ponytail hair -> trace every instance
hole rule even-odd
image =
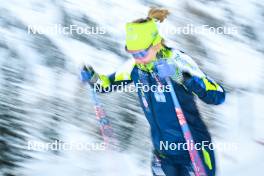
[[[167,17],[170,13],[167,9],[158,8],[154,7],[153,7],[149,10],[148,14],[148,18],[153,19],[155,19],[159,21],[159,22],[163,22]]]
[[[150,21],[151,19],[155,19],[159,21],[159,22],[163,22],[167,17],[170,13],[167,9],[158,8],[154,7],[150,7],[152,8],[149,10],[147,18],[141,18],[133,21],[133,23],[144,23]]]

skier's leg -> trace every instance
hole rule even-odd
[[[199,150],[199,153],[201,157],[205,170],[207,174],[207,176],[215,176],[216,171],[215,160],[214,151],[209,149],[210,148],[204,148],[203,150]],[[179,172],[177,176],[190,176],[195,175],[194,172],[191,161],[190,164],[180,165],[179,169],[178,173]]]
[[[207,176],[215,176],[216,170],[215,158],[214,151],[209,149],[210,148],[205,147],[205,148],[199,151],[201,157],[203,162],[203,164],[207,173]]]
[[[181,165],[180,170],[180,176],[194,176],[195,175],[192,165],[191,161],[190,164],[186,165]]]
[[[194,174],[193,167],[188,155],[178,155],[180,156],[164,155],[159,153],[155,151],[153,151],[152,166],[152,170],[153,176],[193,176]]]
[[[152,155],[151,168],[153,176],[165,176],[165,174],[162,168],[161,167],[161,160],[159,156],[157,156],[159,155],[154,152],[156,151],[153,151]]]
[[[170,163],[163,163],[163,161],[161,166],[166,176],[181,176],[183,175],[180,175],[179,168],[177,166],[169,164]]]
[[[165,157],[164,154],[161,158],[160,155],[154,151],[153,153],[152,162],[152,172],[153,176],[182,176],[180,175],[179,175],[179,171],[177,165],[174,164],[172,160],[168,157]]]
[[[188,165],[182,165],[180,164],[172,165],[168,163],[162,163],[162,165],[161,166],[163,170],[166,175],[167,176],[190,176],[194,175],[194,174],[191,163]]]

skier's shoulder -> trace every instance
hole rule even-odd
[[[197,66],[196,62],[182,49],[179,48],[181,47],[174,47],[177,46],[175,43],[169,40],[166,40],[165,44],[164,44],[166,49],[170,51],[172,54],[171,53],[170,58],[172,58],[179,62],[186,63],[190,64],[191,65]]]
[[[199,77],[205,77],[205,75],[199,67],[197,63],[188,55],[183,51],[178,49],[173,49],[173,54],[172,58],[179,69],[187,71],[185,70],[187,70],[194,75],[198,76]]]
[[[192,59],[192,57],[187,54],[187,53],[182,50],[178,49],[173,49],[173,55],[176,60],[176,61],[181,62],[184,64],[189,64],[193,66],[197,66],[196,67],[198,66],[196,62]]]

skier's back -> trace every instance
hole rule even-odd
[[[83,77],[84,81],[88,81],[95,86],[102,88],[100,92],[104,92],[115,89],[112,85],[125,85],[133,82],[138,89],[138,94],[140,102],[151,128],[151,135],[154,148],[154,154],[161,162],[161,168],[167,176],[189,176],[193,169],[191,163],[190,156],[184,145],[187,142],[184,137],[179,120],[176,114],[172,97],[170,93],[167,89],[168,83],[161,77],[157,74],[156,63],[163,61],[167,63],[159,72],[167,73],[170,77],[173,83],[173,87],[178,98],[179,103],[189,126],[191,134],[194,140],[194,144],[201,146],[198,152],[206,172],[208,176],[215,176],[215,160],[213,150],[207,145],[211,143],[211,138],[206,126],[202,120],[193,97],[197,96],[206,103],[215,105],[223,103],[225,98],[225,93],[223,88],[203,73],[191,58],[182,52],[167,47],[158,32],[155,20],[162,22],[168,15],[168,10],[152,8],[149,12],[147,19],[140,19],[127,24],[126,29],[126,48],[127,52],[132,54],[134,60],[129,62],[116,72],[108,76],[98,74],[90,67],[86,67],[83,71],[92,76]],[[158,88],[154,92],[152,88],[148,91],[141,90],[143,86],[154,87]],[[162,91],[158,90],[163,86],[166,90]],[[155,169],[152,174],[155,175]]]

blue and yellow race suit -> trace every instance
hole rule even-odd
[[[203,101],[208,104],[217,105],[223,103],[225,99],[225,91],[220,85],[204,74],[201,71],[190,57],[180,51],[164,48],[156,56],[160,59],[173,59],[176,63],[179,62],[184,67],[196,68],[193,75],[192,75],[180,83],[173,81],[173,86],[184,114],[191,131],[195,143],[201,143],[203,142],[209,144],[211,141],[211,137],[206,126],[202,120],[195,102],[195,96],[197,96]],[[158,95],[161,98],[157,98],[157,93],[150,91],[138,91],[138,94],[141,106],[150,125],[152,141],[155,151],[164,162],[173,165],[190,163],[190,159],[188,151],[179,148],[175,149],[167,148],[161,148],[161,144],[177,144],[185,142],[181,128],[175,112],[174,105],[170,93],[165,91]],[[158,85],[157,79],[154,78],[152,73],[154,64],[138,65],[131,60],[124,65],[120,70],[108,76],[104,75],[100,75],[100,86],[110,90],[113,85],[125,85],[129,83],[140,84],[151,86],[154,85]],[[215,175],[215,163],[214,152],[209,147],[205,147],[198,152],[204,163],[208,176]],[[161,79],[162,84],[166,87],[166,82]]]

